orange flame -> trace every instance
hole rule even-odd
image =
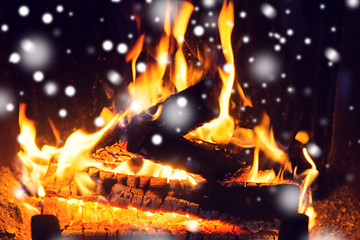
[[[188,87],[187,80],[187,72],[188,72],[186,60],[182,49],[184,40],[184,36],[186,31],[186,28],[194,7],[189,2],[184,2],[173,28],[173,34],[176,40],[178,45],[178,49],[175,55],[175,74],[174,84],[177,91],[181,91]]]
[[[94,195],[95,183],[83,170],[92,167],[117,174],[141,175],[188,181],[195,185],[202,180],[183,170],[161,165],[144,158],[142,168],[135,172],[130,166],[129,160],[119,159],[119,164],[114,167],[105,166],[101,161],[91,158],[90,151],[97,143],[111,128],[125,119],[161,101],[177,91],[181,91],[198,81],[203,73],[187,62],[184,53],[185,34],[189,20],[194,8],[189,2],[184,2],[178,12],[176,12],[173,26],[171,20],[171,4],[167,2],[167,10],[165,15],[163,33],[160,42],[151,56],[151,61],[146,63],[146,69],[141,73],[137,75],[136,66],[143,49],[149,50],[145,42],[145,34],[141,35],[126,56],[126,61],[131,62],[132,80],[128,87],[132,102],[129,109],[120,115],[115,115],[108,109],[104,109],[101,116],[106,123],[105,127],[93,134],[87,134],[79,130],[70,135],[62,148],[46,145],[40,150],[35,143],[36,135],[34,123],[25,117],[25,104],[20,104],[19,123],[21,130],[19,138],[21,150],[18,154],[24,166],[22,182],[28,187],[32,194],[36,194],[41,197],[45,197],[44,180],[50,172],[49,167],[51,163],[56,163],[56,169],[53,176],[60,179],[66,178],[75,180],[82,195],[89,196]],[[243,181],[250,182],[263,182],[282,183],[284,171],[292,172],[291,163],[282,149],[277,145],[268,115],[264,114],[262,122],[252,129],[247,129],[237,126],[229,112],[232,91],[234,87],[240,95],[241,101],[236,106],[252,106],[251,100],[245,95],[235,75],[235,63],[231,40],[234,23],[234,1],[224,1],[218,20],[219,32],[222,50],[226,63],[217,69],[222,82],[222,87],[218,101],[220,109],[219,117],[203,125],[186,135],[187,139],[199,139],[207,142],[223,144],[231,143],[243,148],[254,148],[253,165]],[[298,175],[294,172],[295,178],[302,179],[299,212],[305,213],[313,218],[316,214],[311,206],[311,194],[308,189],[318,174],[317,168],[304,147],[303,153],[311,168]],[[263,155],[282,166],[277,175],[273,169],[264,171],[260,169],[260,160],[263,161]],[[207,56],[202,56],[198,48],[194,54],[204,66],[202,71],[206,72],[211,66]],[[300,131],[294,138],[303,144],[309,140],[309,134]],[[168,61],[173,53],[172,34],[176,42],[176,50],[173,63]],[[58,143],[60,136],[52,122],[49,121]],[[163,79],[168,69],[171,70],[170,82]],[[154,120],[161,114],[161,106],[153,117]]]

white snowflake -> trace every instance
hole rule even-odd
[[[270,19],[272,19],[276,17],[277,13],[275,8],[271,5],[267,3],[263,3],[265,4],[262,4],[260,9],[264,16]]]

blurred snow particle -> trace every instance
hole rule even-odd
[[[71,11],[68,13],[69,17],[71,17],[75,14]]]
[[[131,103],[130,107],[132,111],[137,112],[141,109],[141,107],[139,103],[135,101]]]
[[[96,117],[94,121],[95,126],[98,127],[103,127],[105,125],[105,121],[102,117],[98,116],[100,117]]]
[[[9,62],[15,64],[19,63],[21,59],[20,55],[17,53],[12,53],[9,58]]]
[[[132,39],[133,38],[133,34],[131,33],[129,33],[128,36],[129,39]]]
[[[53,16],[49,13],[44,13],[42,17],[42,21],[46,24],[50,24],[53,20]]]
[[[56,28],[53,30],[53,34],[56,38],[57,37],[61,36],[61,30],[58,28]]]
[[[53,57],[53,50],[48,40],[42,37],[38,36],[29,36],[21,40],[20,45],[20,53],[22,60],[22,62],[27,69],[31,70],[35,70],[42,69],[46,67],[50,64]]]
[[[345,3],[346,1],[346,6],[352,9],[355,9],[359,7],[360,3],[360,1],[358,0],[346,0]]]
[[[12,112],[13,111],[15,107],[13,103],[10,103],[6,104],[6,109],[8,112]]]
[[[187,104],[187,99],[184,97],[179,97],[176,102],[178,106],[182,108],[186,106]]]
[[[128,46],[124,43],[120,43],[119,45],[118,43],[117,49],[118,53],[123,54],[125,54],[128,50]]]
[[[106,51],[111,51],[113,47],[113,43],[109,40],[105,40],[102,44],[102,48]]]
[[[290,9],[286,9],[285,14],[289,15],[291,13]]]
[[[67,49],[66,52],[67,54],[71,54],[71,49]]]
[[[240,18],[246,18],[247,15],[245,11],[241,11],[239,14]]]
[[[303,92],[305,96],[311,96],[313,92],[313,90],[309,87],[305,87]]]
[[[311,39],[310,38],[306,38],[305,37],[304,42],[306,45],[310,45],[311,43]]]
[[[331,30],[330,28],[331,32],[336,32],[336,27],[332,26],[334,27],[331,27]]]
[[[302,58],[302,56],[298,54],[296,57],[297,60],[301,60]]]
[[[121,0],[112,0],[110,1],[116,3],[121,2]]]
[[[275,52],[276,51],[280,51],[281,50],[281,46],[278,44],[277,43],[274,47]]]
[[[345,178],[348,183],[350,183],[354,181],[355,179],[355,177],[353,173],[349,173],[347,174],[346,174]]]
[[[26,194],[26,193],[23,188],[17,188],[14,193],[14,195],[17,199],[22,200],[25,198]]]
[[[187,226],[188,231],[193,232],[198,232],[199,230],[199,222],[195,220],[190,220],[192,221],[188,221],[186,224],[186,228]]]
[[[53,96],[57,94],[58,90],[58,86],[55,82],[51,81],[47,82],[44,86],[44,90],[45,94],[49,96]]]
[[[44,76],[43,72],[39,71],[37,71],[33,74],[33,79],[37,82],[41,82],[42,80],[43,82]]]
[[[325,4],[321,3],[323,4],[320,4],[319,8],[322,10],[326,9],[325,8]]]
[[[233,67],[230,63],[226,63],[225,65],[224,63],[223,70],[224,72],[228,74],[231,74],[229,73],[233,72]]]
[[[295,88],[290,86],[287,88],[287,92],[290,94],[296,93],[295,92]]]
[[[95,54],[96,50],[94,46],[88,46],[86,50],[87,54],[91,55]]]
[[[328,125],[329,121],[326,117],[323,117],[319,119],[319,125],[324,127]]]
[[[136,70],[140,73],[142,73],[146,71],[146,64],[144,62],[140,62],[136,64]]]
[[[122,77],[117,71],[113,70],[109,70],[107,74],[107,78],[111,83],[115,85],[119,85],[122,81]]]
[[[349,107],[349,111],[353,111],[354,110],[354,106],[350,105]]]
[[[0,88],[0,118],[5,116],[6,114],[7,113],[13,111],[15,107],[14,108],[13,99],[12,93],[8,90],[3,88]]]
[[[67,115],[67,113],[66,109],[60,109],[58,113],[61,118],[65,118]]]
[[[254,57],[250,57],[248,61],[250,62],[248,63],[253,63],[254,61]]]
[[[62,5],[58,5],[56,8],[56,10],[58,13],[62,13],[64,11],[64,7]]]
[[[244,35],[242,41],[243,39],[243,43],[249,43],[250,39],[246,34],[245,37]]]
[[[290,187],[287,187],[279,189],[279,191],[276,191],[277,199],[278,206],[279,206],[281,210],[288,214],[292,213],[296,213],[298,208],[299,196],[299,192],[298,188],[289,186]]]
[[[71,97],[72,97],[76,94],[76,90],[74,86],[70,85],[69,85],[65,88],[65,92],[64,90],[66,96]]]
[[[30,12],[29,8],[25,5],[23,5],[19,7],[18,11],[20,16],[24,17],[28,16]]]
[[[194,34],[197,36],[202,36],[203,35],[205,31],[203,27],[199,25],[197,26],[195,26],[194,29]]]
[[[282,37],[280,39],[280,43],[283,44],[287,43],[286,42],[286,38]]]
[[[261,11],[265,17],[266,17],[270,19],[272,19],[276,17],[277,13],[275,8],[269,4],[267,3],[265,3],[261,5]]]
[[[267,81],[274,81],[276,78],[279,72],[279,63],[277,59],[274,55],[266,53],[263,53],[256,56],[256,60],[252,66],[251,68],[251,72],[252,74],[257,80],[262,82]]]
[[[295,33],[294,32],[292,29],[288,29],[287,31],[287,35],[290,36],[291,36]]]
[[[9,29],[9,28],[7,24],[3,24],[1,25],[1,29],[3,32],[7,32]]]
[[[215,6],[217,0],[202,0],[202,5],[205,7],[210,8]]]
[[[306,149],[307,149],[310,156],[316,158],[320,157],[322,153],[322,152],[319,146],[314,143],[309,143],[306,145]]]
[[[324,52],[326,58],[332,62],[336,62],[335,63],[339,61],[340,59],[340,55],[334,48],[328,47],[330,48],[326,48]]]
[[[163,139],[161,135],[159,134],[154,134],[151,139],[152,143],[155,145],[160,145],[162,143]]]

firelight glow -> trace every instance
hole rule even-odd
[[[40,150],[36,144],[36,131],[35,124],[25,116],[25,104],[20,105],[19,115],[20,135],[20,145],[21,149],[18,155],[23,164],[22,181],[33,195],[43,198],[47,195],[46,184],[53,178],[64,180],[74,180],[82,196],[96,196],[96,182],[85,172],[90,168],[95,168],[109,173],[166,178],[168,182],[173,179],[190,182],[194,186],[205,179],[198,178],[182,169],[175,169],[171,167],[158,164],[150,160],[141,158],[141,169],[134,170],[131,166],[131,153],[127,152],[125,147],[121,149],[126,154],[118,159],[114,165],[107,165],[101,160],[92,158],[90,153],[97,144],[114,126],[122,124],[136,114],[164,100],[173,94],[183,90],[200,81],[213,67],[213,63],[199,54],[197,55],[199,66],[186,61],[184,50],[186,46],[185,34],[194,6],[188,2],[184,2],[177,10],[176,14],[170,14],[174,7],[168,2],[161,6],[166,10],[161,17],[163,24],[163,33],[158,44],[151,54],[153,61],[145,62],[138,59],[141,53],[148,49],[144,34],[139,36],[132,48],[128,50],[126,45],[119,44],[117,49],[120,54],[125,54],[126,61],[131,64],[132,80],[128,86],[131,102],[129,108],[121,114],[117,113],[113,114],[105,109],[104,114],[97,118],[94,123],[100,130],[92,134],[87,134],[80,130],[73,132],[67,139],[62,147],[45,145]],[[235,77],[236,69],[231,38],[234,25],[234,1],[224,1],[218,20],[220,40],[221,44],[220,49],[225,60],[223,64],[216,69],[222,81],[221,91],[218,100],[220,111],[218,117],[183,136],[187,139],[220,144],[231,144],[243,148],[254,149],[253,164],[249,171],[245,175],[232,180],[237,181],[264,183],[284,183],[283,172],[292,173],[301,184],[300,204],[298,211],[312,216],[316,215],[311,207],[311,197],[310,186],[318,174],[316,167],[306,148],[303,149],[303,155],[311,167],[300,174],[293,170],[289,158],[283,149],[279,147],[275,139],[269,116],[265,112],[261,119],[254,118],[252,122],[258,124],[252,129],[241,128],[230,113],[231,97],[234,92],[238,93],[240,97],[238,101],[233,103],[238,107],[252,107],[252,103],[249,97],[245,95],[240,84]],[[276,15],[276,10],[268,4],[262,6],[261,10],[266,17],[273,19]],[[21,44],[23,51],[31,53],[37,49],[37,44],[29,40]],[[107,77],[109,81],[116,85],[121,83],[121,76],[116,72],[110,70]],[[185,98],[178,98],[174,107],[182,109],[191,106],[191,101]],[[280,165],[279,169],[260,169],[260,162],[265,160]],[[201,223],[197,221],[186,221],[187,228],[191,231],[196,231],[201,228]],[[52,95],[57,94],[57,88],[48,81],[44,89],[47,94]],[[160,134],[154,134],[151,139],[153,144],[158,146],[162,144],[164,140]],[[110,40],[104,40],[102,46],[104,51],[110,52],[114,46]],[[204,27],[197,25],[193,30],[195,36],[199,37],[205,33]],[[84,200],[71,199],[67,203],[71,205],[75,203],[80,206],[88,204],[93,204]],[[262,57],[256,57],[256,62],[252,57],[253,67],[257,68],[258,64],[263,65]],[[267,71],[263,75],[276,72],[276,66],[267,66]],[[303,143],[308,141],[308,135],[304,134],[296,139]],[[64,92],[69,96],[75,95],[75,89],[71,88]],[[154,213],[137,210],[147,217],[154,217]],[[332,53],[325,53],[326,57],[336,60],[336,54]],[[164,74],[171,68],[170,81]],[[163,109],[159,108],[153,119],[160,115]],[[56,163],[55,169],[49,167],[52,163]],[[173,35],[177,43],[171,43]],[[173,45],[178,46],[175,51]],[[67,116],[62,113],[60,117]],[[203,98],[209,98],[205,94]],[[177,125],[175,129],[181,129]]]

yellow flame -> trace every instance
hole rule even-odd
[[[130,164],[128,160],[122,163],[117,167],[115,169],[111,170],[111,172],[121,174],[135,175],[144,176],[150,176],[162,178],[166,178],[169,180],[168,181],[172,179],[184,180],[188,180],[191,184],[196,185],[198,180],[205,181],[202,179],[197,179],[197,180],[192,176],[183,170],[173,169],[173,168],[169,166],[165,166],[158,164],[155,163],[149,160],[143,160],[143,165],[141,169],[137,172],[133,171],[129,164]]]
[[[126,62],[131,61],[132,81],[128,86],[132,101],[131,108],[127,110],[120,116],[114,116],[109,109],[104,109],[101,114],[106,123],[105,127],[93,134],[87,134],[79,130],[70,135],[62,148],[46,145],[40,150],[35,144],[36,133],[34,123],[25,117],[25,105],[20,105],[19,122],[21,129],[19,140],[21,149],[18,155],[24,164],[23,181],[32,193],[42,197],[46,194],[43,184],[44,179],[50,171],[49,169],[50,163],[57,163],[55,174],[56,178],[74,179],[82,195],[89,196],[94,194],[95,184],[91,178],[82,171],[88,168],[93,167],[118,174],[141,175],[150,176],[187,181],[194,185],[203,180],[182,170],[157,164],[144,158],[142,168],[135,171],[131,166],[130,160],[121,162],[116,166],[105,166],[101,161],[91,158],[90,151],[111,127],[127,118],[158,103],[177,91],[181,91],[198,81],[209,69],[213,67],[212,56],[207,53],[201,54],[200,47],[195,51],[189,48],[190,52],[197,57],[203,66],[202,70],[197,70],[193,63],[188,65],[184,53],[185,32],[194,7],[188,2],[183,2],[179,11],[175,13],[175,19],[172,27],[170,12],[174,11],[168,1],[164,22],[163,34],[158,45],[154,50],[144,45],[145,35],[141,35],[126,56]],[[219,116],[210,122],[203,125],[184,137],[188,139],[196,138],[208,142],[224,144],[231,143],[244,148],[254,148],[254,155],[253,164],[244,181],[249,182],[267,182],[278,183],[283,181],[283,175],[284,171],[292,172],[291,163],[286,154],[276,143],[273,130],[270,125],[270,118],[265,113],[261,123],[252,129],[247,129],[237,126],[229,112],[231,95],[233,88],[239,93],[241,101],[234,106],[252,106],[250,99],[246,97],[239,83],[235,78],[235,66],[231,38],[234,25],[234,1],[224,1],[218,20],[219,32],[223,55],[226,61],[225,65],[217,69],[222,82],[221,92],[218,100],[220,109]],[[311,206],[311,193],[306,195],[311,184],[318,174],[314,163],[304,147],[303,153],[311,168],[298,175],[294,174],[295,178],[304,178],[301,187],[299,213],[305,213],[313,218],[316,214]],[[276,177],[275,170],[260,170],[260,153],[282,166]],[[150,59],[146,64],[146,70],[140,74],[136,74],[136,64],[143,49],[149,51]],[[299,132],[295,138],[302,143],[308,142],[310,136],[304,132]],[[49,121],[57,142],[59,142],[60,136],[53,123]],[[153,116],[153,121],[161,114],[161,106]],[[170,69],[171,78],[164,80],[165,73]],[[172,42],[171,33],[176,41],[176,50],[173,54],[174,45]],[[174,62],[169,62],[174,53]]]
[[[186,135],[185,138],[197,138],[209,142],[227,144],[230,140],[234,130],[234,123],[233,119],[229,114],[229,105],[231,93],[234,81],[235,73],[234,59],[231,42],[231,35],[234,24],[234,9],[233,2],[225,3],[228,1],[224,1],[222,9],[219,15],[218,21],[220,38],[224,56],[227,63],[226,64],[228,70],[226,73],[222,68],[218,68],[219,73],[222,80],[222,87],[219,99],[220,113],[218,117],[210,122],[201,126],[194,131]]]
[[[175,63],[174,84],[177,90],[177,91],[181,91],[188,87],[187,80],[187,76],[188,70],[186,60],[182,49],[184,40],[184,37],[189,20],[193,10],[193,5],[187,2],[184,2],[181,9],[173,28],[173,34],[176,40],[178,45],[178,49],[175,55]]]
[[[304,171],[300,176],[305,176],[305,178],[301,186],[302,191],[300,196],[299,207],[299,211],[300,213],[304,213],[308,204],[306,201],[305,195],[308,190],[309,189],[312,182],[314,181],[318,174],[318,171],[315,164],[308,153],[307,149],[305,148],[303,148],[303,154],[305,158],[311,166],[311,168]]]
[[[295,139],[298,141],[303,144],[306,144],[309,140],[309,134],[307,132],[303,131],[300,131],[296,134]]]

